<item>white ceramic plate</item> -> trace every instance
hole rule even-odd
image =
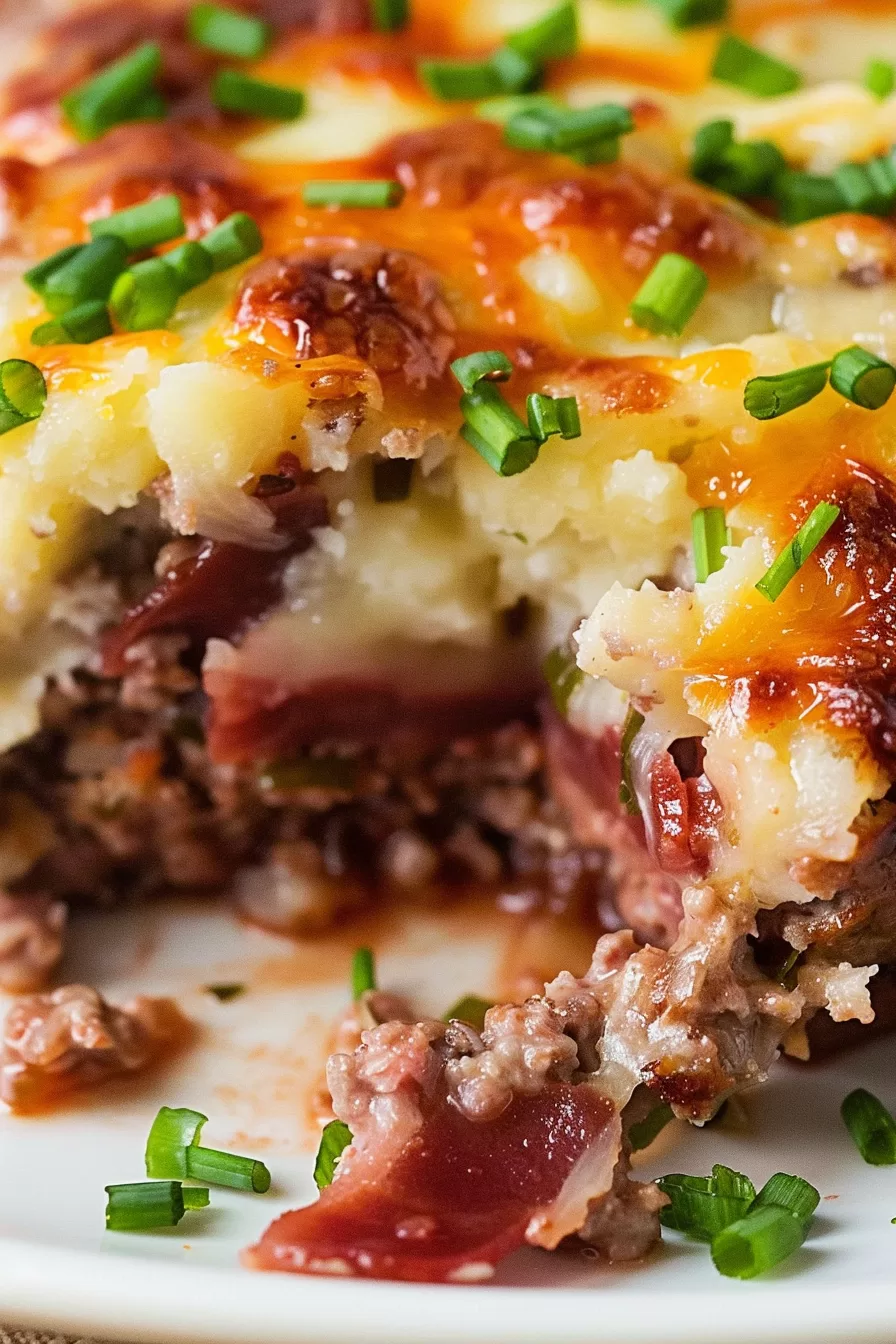
[[[462,991],[488,992],[507,953],[514,926],[507,917],[404,915],[375,927],[300,947],[239,926],[212,906],[182,904],[83,917],[75,922],[67,978],[81,977],[118,998],[139,991],[174,993],[202,1029],[195,1049],[162,1078],[110,1088],[92,1101],[36,1120],[0,1116],[0,1320],[123,1339],[246,1344],[590,1344],[608,1342],[738,1344],[812,1340],[893,1342],[896,1322],[896,1170],[865,1167],[839,1123],[838,1106],[845,1092],[862,1083],[896,1105],[892,1043],[872,1045],[835,1067],[810,1071],[783,1064],[769,1087],[747,1100],[739,1128],[670,1126],[643,1160],[648,1175],[670,1170],[706,1172],[715,1160],[734,1165],[759,1183],[777,1168],[800,1173],[824,1194],[812,1240],[776,1274],[746,1284],[719,1279],[704,1247],[670,1239],[646,1265],[613,1270],[578,1254],[518,1253],[490,1286],[437,1288],[253,1274],[238,1268],[237,1253],[260,1233],[274,1214],[313,1197],[310,1097],[319,1078],[329,1025],[344,1003],[351,941],[376,941],[383,983],[407,990],[433,1012]],[[143,1178],[142,1151],[148,1124],[160,1103],[194,1106],[210,1115],[205,1141],[265,1157],[276,1186],[265,1198],[214,1191],[212,1210],[187,1217],[172,1233],[137,1236],[103,1232],[104,1184]],[[223,1005],[201,987],[230,980],[249,984],[246,995]]]

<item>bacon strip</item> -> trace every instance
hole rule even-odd
[[[517,1096],[495,1121],[469,1121],[448,1099],[441,1099],[384,1172],[376,1148],[344,1159],[345,1170],[313,1205],[282,1215],[244,1257],[249,1267],[321,1275],[347,1275],[425,1282],[472,1282],[491,1277],[498,1260],[525,1243],[528,1229],[540,1244],[555,1244],[565,1232],[570,1206],[575,1205],[574,1227],[582,1224],[588,1199],[609,1189],[618,1148],[619,1118],[609,1102],[588,1085],[549,1082],[536,1097]],[[551,1226],[557,1236],[544,1235]]]

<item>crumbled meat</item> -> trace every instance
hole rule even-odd
[[[235,325],[257,336],[268,323],[288,339],[299,358],[346,354],[362,357],[382,377],[399,374],[410,386],[422,387],[443,374],[454,349],[454,321],[442,295],[438,278],[422,260],[410,253],[364,245],[350,249],[267,259],[254,268],[245,279],[236,302]]]
[[[48,994],[33,995],[15,1002],[6,1018],[0,1062],[0,1098],[16,1111],[26,1112],[46,1106],[71,1090],[97,1085],[114,1076],[142,1070],[162,1053],[182,1042],[188,1026],[172,1000],[140,997],[120,1008],[110,1005],[94,990],[82,985],[70,985]]]
[[[0,892],[0,990],[11,993],[23,993],[41,989],[61,957],[68,909],[64,903],[45,895],[11,895]]]
[[[481,1037],[482,1050],[447,1062],[446,1069],[448,1092],[455,1104],[473,1120],[487,1120],[500,1114],[516,1094],[527,1095],[537,1093],[549,1078],[567,1082],[578,1066],[578,1054],[575,1041],[563,1031],[563,1023],[547,1000],[533,998],[521,1005],[505,1005],[494,1007],[487,1012]]]

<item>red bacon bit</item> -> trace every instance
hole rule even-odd
[[[256,550],[234,544],[203,540],[196,554],[180,563],[138,604],[126,614],[121,624],[106,637],[104,648],[104,669],[107,675],[123,675],[127,665],[127,653],[130,647],[148,635],[168,629],[187,634],[197,641],[233,635],[278,600],[282,575],[288,559],[311,545],[310,529],[325,525],[329,517],[325,498],[313,485],[300,481],[291,458],[286,473],[295,482],[292,490],[263,495],[287,544],[280,551]]]
[[[610,1104],[589,1086],[549,1082],[535,1097],[517,1097],[495,1121],[477,1123],[468,1119],[446,1099],[441,1100],[385,1172],[370,1153],[359,1153],[316,1203],[278,1218],[244,1258],[249,1267],[320,1275],[339,1274],[422,1282],[474,1282],[491,1276],[498,1261],[524,1243],[530,1222],[537,1227],[553,1205],[564,1202],[567,1186],[575,1185],[583,1166],[595,1157],[595,1171],[607,1180],[589,1193],[605,1193],[614,1161],[618,1120]]]
[[[654,852],[663,870],[672,873],[694,872],[703,877],[708,870],[714,845],[718,842],[721,804],[715,789],[705,775],[683,779],[670,752],[657,752],[649,768],[650,809],[653,826],[649,828]]]

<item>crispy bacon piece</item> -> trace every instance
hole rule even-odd
[[[268,323],[284,336],[300,358],[345,354],[362,358],[382,377],[399,374],[409,386],[422,388],[442,376],[453,351],[454,322],[436,276],[422,260],[411,253],[364,244],[357,247],[268,259],[256,266],[245,279],[236,302],[235,326],[261,336]]]
[[[307,548],[311,541],[310,529],[326,525],[328,514],[325,498],[315,486],[299,479],[298,463],[291,458],[284,475],[292,484],[288,491],[260,494],[274,514],[285,543],[281,550],[256,550],[230,543],[202,541],[196,554],[176,565],[139,604],[128,611],[120,625],[109,633],[104,644],[104,669],[108,675],[122,675],[127,665],[127,650],[146,636],[164,630],[181,631],[197,641],[234,634],[278,600],[283,570],[289,558]]]
[[[715,789],[703,773],[684,780],[675,761],[668,751],[656,753],[648,769],[651,821],[649,831],[652,848],[661,867],[665,872],[705,876],[710,864],[714,844],[719,840],[718,826],[721,815],[721,804]]]
[[[547,1228],[555,1226],[556,1212],[572,1199],[581,1222],[590,1194],[608,1190],[618,1149],[619,1120],[609,1102],[590,1086],[548,1082],[535,1097],[517,1096],[496,1120],[473,1122],[445,1098],[440,1100],[384,1171],[375,1149],[357,1154],[314,1205],[282,1215],[244,1257],[252,1268],[329,1275],[343,1274],[423,1282],[475,1282],[492,1276],[497,1261],[526,1242],[528,1228],[547,1245],[556,1244]]]

